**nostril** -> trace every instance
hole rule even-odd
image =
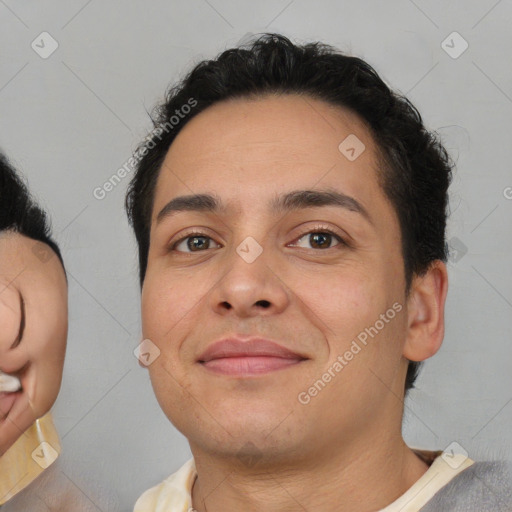
[[[266,308],[268,308],[270,306],[270,302],[266,300],[260,300],[259,302],[258,300],[256,304],[260,305]]]

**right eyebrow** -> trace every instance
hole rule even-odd
[[[222,201],[217,197],[210,194],[193,194],[195,195],[180,196],[173,199],[164,206],[158,214],[156,219],[157,225],[165,218],[173,216],[176,212],[185,211],[216,212],[220,211],[222,208]]]

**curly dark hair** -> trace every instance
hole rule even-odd
[[[64,264],[58,244],[52,239],[50,221],[45,211],[38,205],[30,194],[28,188],[4,154],[0,152],[0,231],[13,231],[48,245],[56,253],[64,269]]]
[[[378,178],[380,186],[395,208],[400,223],[407,297],[414,275],[423,276],[436,259],[446,262],[448,254],[445,232],[448,209],[448,189],[452,175],[453,162],[437,136],[425,128],[420,114],[407,98],[389,88],[370,65],[362,59],[344,54],[330,45],[314,42],[299,46],[280,34],[264,33],[251,43],[223,51],[216,59],[200,61],[177,85],[169,88],[164,101],[155,107],[152,116],[154,130],[137,149],[135,172],[127,192],[125,205],[129,220],[134,230],[139,250],[139,278],[142,287],[147,265],[150,235],[150,225],[156,181],[164,159],[175,137],[188,121],[213,104],[229,99],[262,97],[268,94],[300,94],[351,110],[365,122],[376,143],[379,163]],[[412,388],[422,363],[410,361],[407,373],[404,392]],[[169,122],[193,98],[195,104],[175,127]]]

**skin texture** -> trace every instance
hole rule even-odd
[[[20,377],[22,389],[11,408],[0,410],[0,455],[4,454],[34,421],[48,412],[56,400],[61,384],[66,345],[68,324],[67,285],[63,268],[56,254],[46,245],[14,232],[1,232],[0,237],[0,371]],[[25,323],[21,339],[19,335],[22,316],[21,296],[23,298],[25,311]]]
[[[424,277],[415,278],[410,296],[406,298],[398,219],[377,181],[375,144],[363,123],[352,113],[308,97],[289,95],[253,100],[240,99],[214,105],[190,121],[177,136],[166,157],[156,185],[147,271],[142,292],[143,337],[151,340],[161,352],[148,369],[156,396],[168,419],[188,438],[199,474],[191,494],[196,511],[248,510],[253,511],[338,510],[341,502],[345,511],[378,510],[400,497],[428,468],[405,444],[401,435],[406,358],[423,361],[437,352],[444,336],[444,306],[447,289],[446,266],[438,260]],[[308,358],[301,364],[246,379],[210,373],[196,359],[213,342],[234,333],[257,335],[272,339]],[[357,213],[330,205],[276,214],[267,208],[268,200],[296,189],[316,190],[332,188],[356,198],[370,214],[371,223]],[[306,406],[297,400],[299,393],[306,391],[347,351],[358,334],[374,324],[396,302],[403,307]],[[195,193],[215,193],[229,205],[223,213],[180,212],[157,223],[157,214],[172,198]],[[352,163],[337,148],[349,134],[355,134],[367,147]],[[252,264],[241,258],[235,249],[249,236],[256,240],[264,251]],[[209,247],[193,251],[180,239],[191,234],[186,229],[209,236]],[[311,233],[324,233],[327,227],[348,243],[344,246],[334,237],[320,248]]]

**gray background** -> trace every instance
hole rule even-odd
[[[298,42],[321,40],[367,60],[391,86],[406,94],[421,112],[428,127],[438,131],[458,164],[451,190],[452,214],[447,235],[452,245],[463,249],[449,262],[450,285],[446,313],[446,334],[443,348],[425,367],[406,404],[404,435],[412,446],[441,450],[455,440],[475,459],[512,456],[512,263],[512,178],[511,165],[512,73],[510,64],[512,3],[506,0],[466,1],[279,1],[192,0],[186,1],[50,1],[0,0],[0,146],[29,179],[30,187],[52,215],[56,236],[66,260],[70,286],[70,329],[63,385],[53,413],[63,443],[62,468],[90,497],[99,480],[112,490],[119,510],[130,510],[139,494],[169,475],[191,456],[186,441],[168,422],[155,400],[147,373],[132,355],[140,336],[136,249],[122,208],[127,179],[100,201],[92,193],[121,167],[150,126],[147,113],[168,87],[197,61],[212,57],[250,33],[278,31]],[[43,60],[30,45],[45,30],[59,43],[57,51]],[[447,54],[440,44],[455,30],[470,44],[457,59]],[[461,41],[448,41],[457,52]],[[108,510],[99,499],[98,510]]]

